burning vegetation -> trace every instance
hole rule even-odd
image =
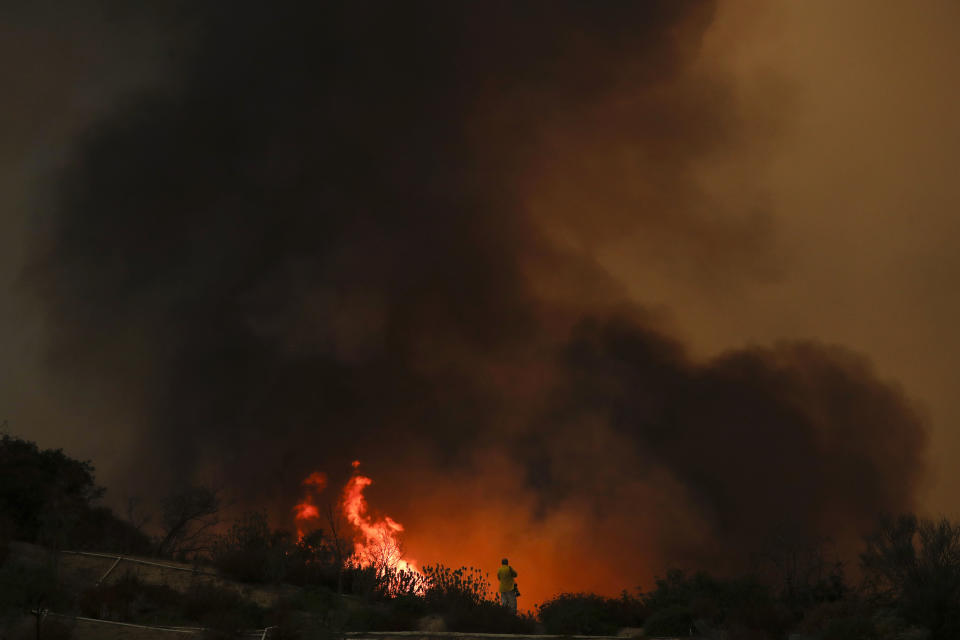
[[[830,556],[828,545],[786,532],[771,541],[753,572],[721,577],[703,572],[668,571],[643,592],[611,597],[588,593],[564,593],[539,601],[533,613],[517,614],[494,601],[488,574],[476,569],[429,565],[416,572],[374,563],[379,556],[363,555],[369,531],[399,533],[362,502],[352,502],[356,514],[370,529],[350,523],[351,546],[341,545],[335,523],[350,518],[349,496],[361,498],[370,481],[355,469],[326,530],[311,518],[300,536],[270,527],[264,512],[251,512],[234,521],[227,531],[209,537],[209,548],[181,566],[185,583],[169,582],[169,575],[115,571],[95,585],[121,553],[127,561],[168,568],[176,562],[161,530],[152,536],[100,506],[91,465],[70,459],[60,451],[41,451],[33,444],[5,436],[0,439],[0,587],[0,634],[6,621],[19,622],[25,612],[40,606],[52,608],[67,622],[74,615],[135,624],[202,625],[236,638],[242,628],[274,626],[276,637],[302,638],[325,637],[347,631],[422,630],[425,620],[451,631],[612,635],[624,627],[643,627],[648,637],[687,636],[777,640],[793,633],[829,640],[868,638],[875,640],[955,640],[960,630],[960,523],[909,516],[880,519],[861,547],[860,582]],[[70,562],[54,562],[57,548],[95,550],[103,565],[91,579],[88,564],[79,565],[85,573],[69,576]],[[301,503],[318,507],[325,482],[318,473],[304,483],[311,493]],[[43,547],[24,548],[24,541],[49,547],[51,566],[43,565]],[[259,588],[271,598],[254,602],[244,596]],[[207,580],[215,569],[221,577],[215,585]]]
[[[353,551],[347,560],[349,564],[364,568],[372,568],[381,576],[403,572],[419,573],[415,561],[405,556],[403,549],[401,535],[404,530],[403,525],[387,515],[377,517],[372,514],[363,491],[374,482],[371,478],[359,473],[360,461],[354,461],[352,474],[344,487],[336,505],[328,503],[327,524],[331,529],[336,530],[334,509],[336,508],[352,529]],[[304,541],[309,531],[324,525],[317,503],[327,483],[326,475],[320,472],[312,472],[302,483],[305,490],[303,498],[293,509],[298,541]]]

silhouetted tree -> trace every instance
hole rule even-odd
[[[288,532],[277,530],[271,531],[266,515],[262,512],[247,512],[235,521],[227,533],[216,537],[213,543],[211,555],[214,564],[223,574],[235,579],[248,582],[278,582],[286,578],[287,566],[298,558],[292,537]]]
[[[867,547],[861,559],[867,589],[878,604],[894,608],[908,621],[930,629],[932,640],[960,637],[960,527],[945,518],[937,520],[921,519],[911,514],[882,518],[876,531],[866,539]]]
[[[829,538],[809,535],[795,524],[784,523],[772,528],[756,556],[755,571],[757,576],[776,591],[782,601],[798,613],[818,603],[835,601],[843,598],[847,591],[842,563],[832,548]]]
[[[101,497],[104,490],[95,483],[93,464],[88,461],[79,461],[66,456],[61,449],[39,449],[35,443],[3,434],[0,438],[0,513],[3,513],[13,531],[13,537],[24,540],[49,544],[58,547],[65,543],[72,529],[94,501]]]
[[[336,587],[338,595],[343,593],[343,576],[345,565],[349,556],[349,541],[341,537],[345,527],[342,519],[338,511],[331,502],[327,502],[325,509],[325,515],[329,529],[329,540],[330,548],[337,571],[337,582]]]
[[[221,502],[219,490],[210,487],[190,485],[179,489],[171,493],[163,500],[160,520],[161,532],[157,542],[157,549],[161,555],[187,557],[194,557],[198,554],[210,550],[213,539],[213,529],[219,522],[218,516]]]

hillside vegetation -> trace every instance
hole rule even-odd
[[[299,539],[288,532],[272,529],[263,513],[248,513],[230,524],[218,521],[219,495],[206,487],[190,487],[172,492],[156,518],[160,526],[149,536],[133,510],[123,519],[98,503],[104,491],[96,485],[92,464],[71,459],[60,450],[42,450],[32,443],[5,435],[0,438],[0,639],[37,638],[37,611],[51,611],[40,624],[41,639],[114,637],[81,618],[160,627],[179,627],[181,637],[238,638],[251,630],[268,630],[269,639],[328,638],[349,631],[452,631],[525,634],[608,635],[642,627],[646,637],[691,636],[732,640],[778,640],[789,637],[825,640],[946,640],[960,637],[960,526],[945,519],[928,520],[909,515],[879,518],[875,532],[865,540],[859,568],[864,579],[851,583],[841,564],[827,560],[825,541],[797,540],[780,531],[751,575],[723,577],[674,570],[657,580],[651,592],[625,592],[614,598],[582,593],[562,593],[527,614],[515,614],[498,605],[486,575],[476,569],[429,566],[420,573],[396,571],[382,565],[359,566],[345,552],[350,542],[321,529]],[[147,639],[153,631],[125,629],[114,636]]]

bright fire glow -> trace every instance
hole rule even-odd
[[[355,537],[353,560],[364,566],[373,566],[380,570],[390,569],[397,570],[416,570],[415,563],[404,556],[399,535],[404,531],[403,525],[387,516],[377,519],[369,515],[367,502],[363,494],[364,490],[373,483],[371,478],[359,474],[355,471],[345,487],[342,504],[344,515],[357,533]],[[355,461],[354,470],[360,464]]]
[[[314,505],[307,503],[302,503],[294,506],[295,516],[295,520],[306,520],[315,519],[319,517],[318,509]]]
[[[417,571],[416,562],[404,556],[400,537],[404,529],[403,525],[389,516],[375,517],[370,513],[364,490],[373,483],[372,479],[358,473],[360,461],[352,461],[354,472],[344,488],[340,506],[343,515],[353,529],[354,552],[349,561],[362,566],[373,566],[381,573],[391,570]],[[293,509],[298,539],[303,540],[307,529],[316,526],[313,522],[319,519],[320,513],[315,503],[315,496],[325,488],[327,481],[326,475],[320,472],[312,472],[302,483],[306,490],[304,497]]]

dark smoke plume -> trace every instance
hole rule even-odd
[[[215,469],[241,499],[285,511],[298,496],[298,481],[314,468],[334,473],[359,457],[382,483],[381,503],[408,525],[412,542],[469,521],[481,528],[500,510],[516,516],[508,530],[477,535],[534,554],[592,553],[600,590],[631,586],[669,561],[737,569],[773,523],[789,523],[813,535],[856,536],[879,511],[910,508],[921,471],[926,428],[900,391],[878,380],[864,359],[838,348],[802,343],[735,351],[699,364],[604,271],[590,251],[601,238],[631,233],[655,239],[663,253],[690,257],[718,283],[777,272],[773,232],[763,215],[718,218],[691,176],[696,161],[736,147],[748,133],[722,80],[694,69],[700,39],[712,20],[712,3],[671,0],[643,2],[351,2],[193,3],[178,16],[193,36],[173,88],[128,100],[84,136],[58,184],[55,206],[26,277],[47,310],[51,366],[65,378],[109,385],[122,403],[135,406],[136,425],[104,425],[97,436],[136,427],[140,450],[117,452],[131,459],[128,483],[144,487]],[[594,148],[630,151],[635,173],[629,196],[598,165],[582,170],[583,184],[561,184]],[[573,211],[532,206],[572,187],[595,195],[597,206]],[[551,569],[552,589],[577,588],[560,569]],[[158,471],[143,478],[148,458]]]

